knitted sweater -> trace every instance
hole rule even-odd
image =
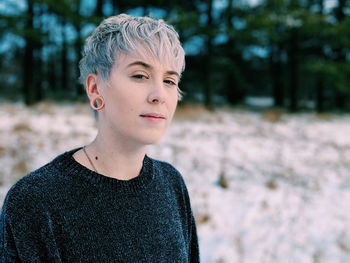
[[[24,177],[9,190],[3,205],[0,223],[0,262],[70,262],[99,263],[107,262],[136,263],[141,262],[156,263],[165,262],[174,263],[199,262],[199,254],[196,227],[190,204],[189,196],[183,179],[179,172],[169,164],[144,156],[143,167],[140,175],[128,181],[124,181],[104,176],[88,169],[75,161],[72,155],[78,148],[58,156],[50,163]]]

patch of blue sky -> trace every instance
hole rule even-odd
[[[234,26],[234,28],[239,30],[243,29],[247,26],[247,22],[244,20],[240,18],[235,18],[235,16],[232,20],[232,22]]]
[[[213,41],[215,45],[216,44],[219,45],[224,43],[228,41],[228,37],[229,38],[227,34],[217,34],[214,39]]]
[[[81,37],[84,38],[85,38],[91,34],[92,32],[96,27],[96,25],[92,23],[90,23],[86,24],[83,28],[82,26],[81,33]]]
[[[126,13],[130,15],[137,16],[142,16],[144,12],[144,8],[142,7],[136,7],[138,8],[133,8],[128,10]]]
[[[207,14],[203,13],[202,12],[199,16],[199,23],[204,25],[205,24],[206,24],[208,19]]]
[[[148,14],[145,14],[150,16],[157,19],[161,19],[165,18],[167,12],[163,9],[157,8],[152,8],[148,9]]]
[[[250,59],[253,57],[267,58],[268,56],[268,52],[267,48],[255,45],[251,45],[246,47],[243,52],[243,57],[246,59]]]
[[[40,29],[44,32],[48,32],[52,30],[50,29],[57,27],[57,24],[54,24],[55,17],[53,15],[49,14],[44,14],[40,16],[41,17],[34,22],[36,23],[35,27],[39,27],[40,25]]]
[[[16,47],[22,48],[25,46],[25,42],[23,38],[18,36],[11,33],[8,33],[3,36],[2,41],[0,41],[0,53],[6,53],[10,51]]]
[[[49,35],[48,34],[49,40],[50,42],[54,42],[56,43],[57,41],[61,42],[61,32],[62,28],[61,26],[56,23],[58,23],[56,17],[54,17],[50,16],[47,21],[46,26],[49,30],[47,31]]]
[[[103,6],[103,12],[106,16],[110,16],[114,15],[113,12],[113,6],[111,2],[109,1],[107,2],[105,2]]]
[[[128,10],[126,13],[130,15],[137,16],[144,16],[142,15],[150,16],[157,19],[163,19],[166,17],[167,13],[167,11],[161,8],[151,7],[146,9],[146,13],[145,10],[145,8],[141,7],[136,7],[138,8],[133,8]]]
[[[207,4],[203,2],[199,2],[196,6],[197,6],[197,8],[200,13],[204,13],[207,9]]]
[[[25,1],[21,0],[4,0],[0,1],[0,13],[6,15],[10,15],[14,16],[21,15],[21,12],[26,10],[27,8]]]
[[[213,7],[215,9],[220,9],[227,8],[228,4],[228,1],[224,0],[216,0],[215,2],[214,0]]]
[[[337,7],[338,1],[339,0],[328,0],[324,1],[325,8],[326,10],[329,9],[334,8],[336,5]]]
[[[183,45],[186,55],[197,55],[202,52],[205,43],[203,37],[198,36],[194,36],[184,43],[183,44]]]
[[[96,1],[94,0],[84,0],[82,4],[80,10],[80,14],[86,16],[87,16],[91,15],[94,11],[96,7]]]
[[[227,8],[227,1],[221,0],[217,0],[213,2],[213,10],[212,14],[214,19],[219,19],[221,15],[221,14],[223,11],[223,9]]]
[[[220,17],[222,13],[228,6],[228,1],[226,0],[214,0],[213,3],[213,8],[212,15],[214,19],[220,19]],[[239,0],[233,2],[233,7],[248,5],[249,6],[255,6],[261,2],[261,0]],[[207,9],[207,5],[205,3],[203,4],[198,4],[197,7],[205,17],[204,17],[202,22],[204,23],[207,21],[207,17],[206,13]],[[234,0],[230,0],[232,1]]]
[[[252,7],[257,5],[261,3],[263,1],[261,0],[230,0],[233,1],[233,6],[243,6],[247,5],[248,6],[252,6]],[[222,9],[227,8],[228,4],[228,1],[226,0],[214,0],[213,5],[214,9]]]
[[[47,28],[46,32],[48,32],[49,36],[49,41],[52,42],[57,43],[61,43],[63,42],[63,38],[64,36],[66,42],[71,43],[75,41],[77,37],[77,33],[73,25],[69,24],[68,24],[63,27],[59,25],[57,19],[54,17],[49,17],[47,21],[47,25],[45,25],[45,28]]]
[[[254,7],[252,6],[256,6],[262,2],[261,0],[247,0],[246,2],[248,5]]]
[[[47,45],[43,46],[41,53],[42,51],[42,58],[45,60],[47,60],[52,54],[53,53],[57,52],[57,46],[53,45]]]
[[[74,27],[70,24],[69,24],[65,26],[64,31],[65,29],[65,34],[66,40],[67,42],[72,43],[76,40],[77,36],[77,33]]]

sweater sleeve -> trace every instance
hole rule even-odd
[[[6,217],[6,207],[4,204],[2,211],[0,219],[0,261],[1,263],[20,262],[20,260],[17,254],[15,243],[12,231],[11,226]]]
[[[199,263],[200,261],[199,244],[195,219],[192,211],[190,198],[187,187],[184,180],[182,176],[181,176],[185,201],[187,209],[187,215],[189,223],[188,222],[189,234],[189,262],[192,263]]]
[[[61,262],[60,258],[50,224],[51,219],[49,214],[44,208],[40,195],[30,190],[33,186],[15,186],[11,188],[6,197],[4,202],[0,219],[0,258],[2,263],[25,262],[31,263],[38,262]]]
[[[199,251],[198,241],[197,232],[195,221],[195,220],[192,214],[191,217],[191,227],[190,246],[190,263],[198,263],[200,262]]]

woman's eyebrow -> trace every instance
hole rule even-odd
[[[180,78],[180,76],[178,72],[174,71],[167,71],[166,74],[169,75],[175,75]]]
[[[142,61],[135,61],[133,62],[129,64],[128,64],[127,68],[131,67],[132,66],[138,65],[148,69],[151,69],[152,71],[153,67],[152,66]],[[174,71],[173,71],[169,70],[171,71],[166,71],[166,74],[169,75],[175,75],[180,78],[180,74],[178,72]]]
[[[152,69],[152,66],[142,61],[136,61],[131,63],[126,67],[132,67],[130,66],[138,65],[142,66],[146,68]]]

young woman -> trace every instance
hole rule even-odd
[[[151,263],[164,262],[174,263],[199,262],[198,242],[195,223],[187,190],[183,179],[179,172],[169,164],[152,159],[146,155],[147,145],[158,142],[168,127],[172,119],[181,94],[178,85],[184,66],[184,53],[175,30],[163,21],[145,17],[134,17],[124,14],[104,20],[86,41],[83,57],[80,63],[81,79],[84,83],[91,107],[97,112],[98,126],[98,133],[94,141],[88,145],[62,154],[46,165],[24,177],[11,188],[5,199],[0,220],[1,228],[1,262],[94,262],[123,262],[128,263],[147,262]]]

